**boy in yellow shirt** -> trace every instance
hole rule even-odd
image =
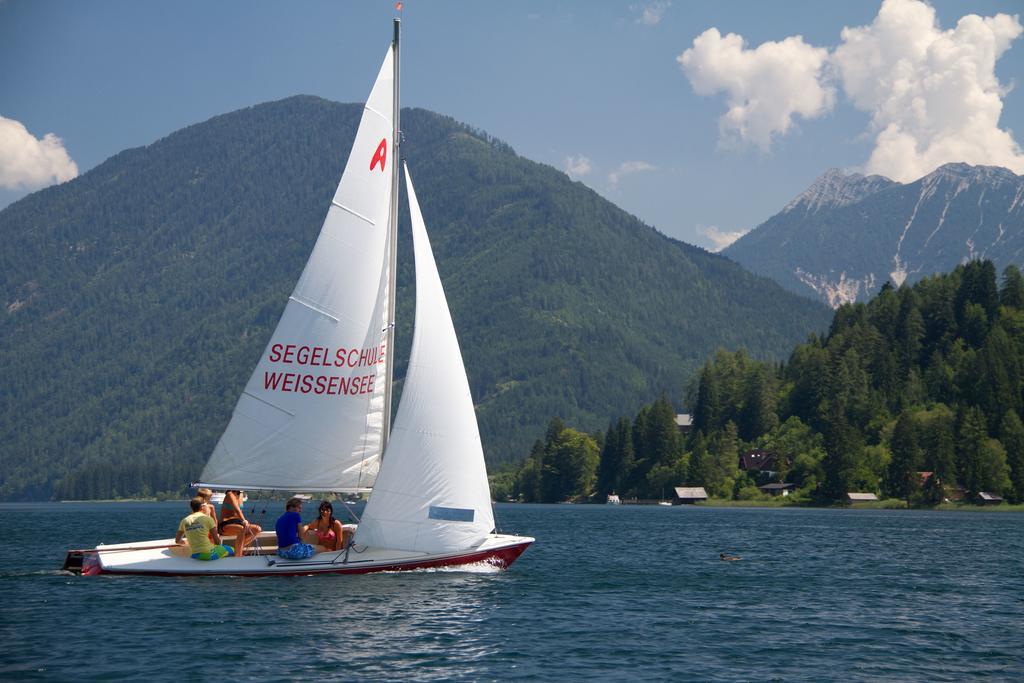
[[[221,538],[217,530],[217,525],[214,519],[201,510],[205,501],[202,497],[198,496],[189,501],[192,513],[181,520],[175,539],[176,544],[183,544],[183,537],[187,539],[187,543],[192,552],[191,558],[208,561],[234,555],[234,551],[230,548],[221,544]]]

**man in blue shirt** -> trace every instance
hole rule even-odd
[[[302,500],[298,498],[290,498],[286,504],[286,512],[276,521],[276,532],[278,544],[278,549],[277,553],[280,557],[291,560],[300,560],[310,558],[315,552],[314,547],[300,541],[306,529],[301,520]]]

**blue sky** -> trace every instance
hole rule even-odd
[[[1024,8],[1020,0],[895,0],[850,2],[729,0],[488,2],[405,0],[403,11],[403,104],[445,113],[503,139],[524,156],[564,170],[668,235],[711,248],[771,217],[829,167],[869,171],[908,181],[949,160],[999,164],[1024,174],[1024,158],[1017,145],[1024,133],[1024,93],[1013,85],[1024,76],[1024,37],[1014,16]],[[160,2],[0,0],[0,207],[41,186],[83,173],[122,149],[149,144],[174,130],[241,107],[302,93],[350,103],[365,99],[391,36],[392,0],[351,2]]]

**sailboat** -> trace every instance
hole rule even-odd
[[[192,559],[187,548],[170,539],[106,545],[69,551],[64,568],[88,574],[216,575],[281,575],[409,570],[484,562],[507,568],[535,539],[496,533],[482,446],[460,348],[408,168],[405,173],[415,258],[416,310],[412,349],[393,427],[391,416],[399,166],[399,19],[395,20],[393,39],[366,104],[347,164],[314,248],[278,324],[196,486],[220,491],[231,490],[349,494],[370,492],[349,546],[293,562],[275,555],[275,534],[263,532],[243,556],[205,562]]]

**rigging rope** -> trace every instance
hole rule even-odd
[[[341,501],[346,510],[349,514],[356,522],[358,525],[361,521],[359,517],[352,508],[351,508],[346,500],[342,498],[340,498]]]
[[[257,556],[263,556],[262,547],[260,543],[259,534],[257,534],[253,541],[254,554]],[[263,505],[258,522],[257,523],[262,529],[265,517],[267,511],[266,506],[266,501],[263,501]],[[250,514],[255,515],[257,504],[253,503]],[[258,495],[262,496],[262,490]],[[242,553],[244,557],[244,547]],[[261,500],[258,496],[257,501]],[[246,532],[243,528],[243,534]]]

